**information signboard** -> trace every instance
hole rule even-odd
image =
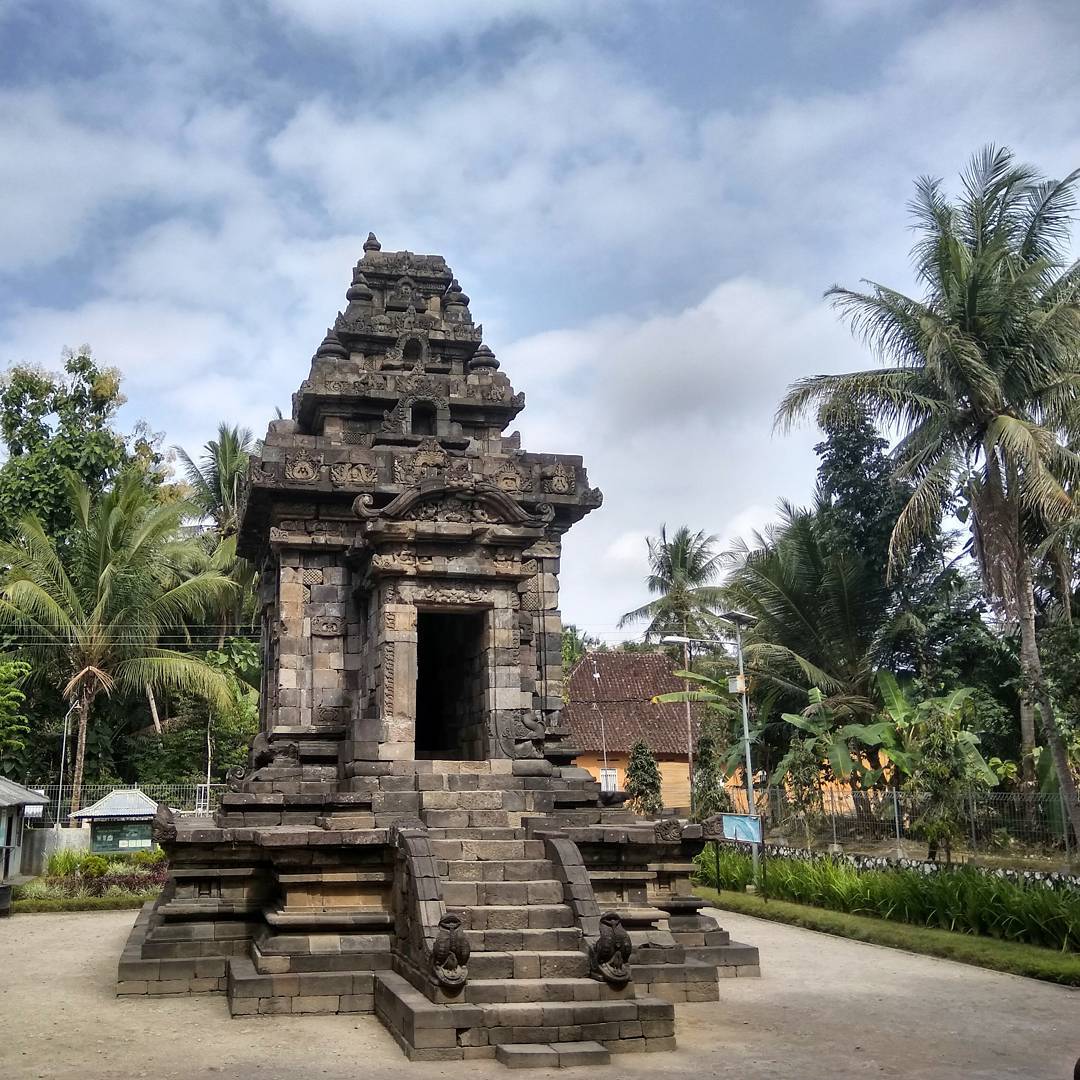
[[[97,853],[109,853],[152,848],[151,825],[150,821],[130,822],[102,822],[92,822],[91,831],[91,851]]]
[[[761,818],[756,815],[732,814],[722,814],[723,835],[725,839],[738,842],[757,844],[762,844],[762,835]]]

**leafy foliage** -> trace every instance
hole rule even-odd
[[[659,814],[663,807],[662,792],[662,779],[656,759],[645,742],[639,739],[630,750],[626,772],[625,787],[628,805],[636,812],[647,817],[654,817]]]
[[[235,534],[238,527],[238,511],[242,486],[245,481],[249,457],[258,448],[250,430],[223,422],[219,424],[217,438],[206,442],[202,456],[197,463],[180,447],[174,448],[184,467],[186,478],[192,490],[192,502],[206,515],[214,520],[218,537],[223,540]]]
[[[695,819],[702,820],[714,814],[731,811],[731,799],[726,787],[727,763],[729,744],[727,719],[713,711],[702,719],[695,751],[693,805]]]
[[[1040,883],[1021,883],[968,868],[940,869],[929,873],[910,869],[864,870],[826,858],[812,860],[771,858],[767,869],[767,892],[770,899],[785,900],[855,914],[1068,951],[1080,946],[1080,893],[1067,887],[1052,888]],[[752,878],[750,854],[725,847],[720,865],[720,888],[742,890]],[[703,852],[698,873],[715,885],[713,861]]]
[[[1080,479],[1080,455],[1074,447],[1080,397],[1080,263],[1067,262],[1079,170],[1059,181],[1047,180],[1030,167],[1017,164],[1008,150],[990,146],[974,157],[963,176],[961,197],[950,202],[937,179],[921,178],[911,210],[918,236],[913,253],[924,296],[919,300],[871,281],[864,292],[833,286],[828,295],[855,332],[888,363],[882,369],[801,379],[791,387],[777,410],[777,423],[784,427],[812,408],[825,416],[859,407],[902,434],[893,456],[912,488],[890,536],[890,566],[902,566],[919,538],[939,527],[943,511],[956,503],[970,525],[972,546],[989,592],[1019,624],[1025,689],[1036,703],[1079,841],[1080,807],[1035,640],[1033,564],[1041,540],[1077,515],[1072,493]]]
[[[9,456],[0,469],[0,537],[10,537],[20,521],[31,513],[40,521],[45,532],[63,546],[76,524],[68,496],[69,476],[74,473],[94,495],[102,491],[126,465],[136,466],[148,477],[158,477],[160,462],[151,438],[144,431],[128,439],[114,429],[116,413],[124,401],[117,370],[98,367],[85,346],[79,352],[67,354],[62,375],[17,365],[7,371],[0,386],[0,431]]]
[[[714,548],[717,538],[701,531],[693,532],[686,526],[679,527],[670,539],[663,524],[659,536],[647,539],[650,572],[646,581],[648,591],[655,599],[623,615],[618,622],[620,627],[646,621],[645,638],[651,641],[667,634],[701,638],[713,637],[716,623],[715,607],[719,602],[719,593],[712,584],[721,569]]]
[[[0,563],[9,567],[0,586],[0,626],[17,638],[21,656],[32,664],[35,679],[50,680],[76,708],[78,731],[73,779],[73,811],[78,808],[90,719],[97,698],[117,691],[142,695],[147,687],[191,693],[228,709],[232,699],[224,676],[196,656],[161,643],[169,633],[176,635],[188,617],[199,617],[236,587],[219,574],[204,572],[177,579],[176,567],[186,558],[189,541],[176,539],[183,510],[182,504],[158,504],[139,473],[128,470],[109,491],[95,499],[85,484],[74,478],[69,492],[75,528],[69,546],[61,548],[36,517],[26,517],[10,542],[0,542]]]
[[[572,669],[588,650],[599,647],[601,643],[599,639],[590,636],[585,632],[580,630],[573,624],[564,624],[562,631],[561,644],[562,666],[564,677],[568,677]]]
[[[0,661],[0,774],[10,776],[15,774],[20,753],[25,747],[30,727],[23,708],[26,698],[21,686],[31,671],[30,664],[17,660]]]

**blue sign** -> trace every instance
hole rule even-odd
[[[739,842],[761,844],[762,840],[761,817],[754,815],[730,814],[722,814],[723,834],[725,839]]]

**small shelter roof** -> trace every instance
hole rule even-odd
[[[149,819],[155,816],[158,803],[136,787],[132,789],[115,789],[92,805],[77,812],[72,816],[81,819]]]
[[[675,664],[664,652],[589,652],[575,665],[569,677],[568,698],[562,714],[572,730],[574,744],[587,752],[602,751],[601,720],[608,753],[627,753],[638,739],[644,740],[654,754],[685,755],[687,751],[686,713],[683,703],[653,704],[652,696],[685,689],[685,683],[674,676]],[[692,707],[692,727],[695,746],[700,728],[701,707],[696,705]]]
[[[31,790],[5,778],[0,777],[0,807],[15,806],[23,805],[42,806],[48,805],[50,800],[43,795]]]

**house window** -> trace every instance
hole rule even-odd
[[[614,792],[618,790],[618,774],[616,769],[600,769],[600,778],[601,788],[603,792]]]

